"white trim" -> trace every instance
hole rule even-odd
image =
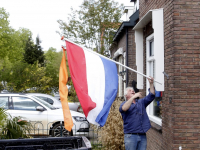
[[[154,30],[154,57],[156,62],[155,63],[155,76],[154,80],[157,81],[158,81],[162,84],[155,84],[156,90],[159,91],[164,91],[164,73],[163,75],[164,67],[164,35],[163,12],[163,8],[159,9],[156,9],[148,11],[148,13],[143,16],[133,29],[135,32],[136,52],[136,61],[137,69],[138,71],[143,73],[143,70],[139,70],[140,68],[143,69],[143,67],[139,67],[143,61],[143,27],[145,27],[147,23],[149,23],[152,19],[152,26]],[[143,89],[143,87],[141,84],[143,84],[142,77],[141,78],[139,74],[137,76],[137,81],[139,84],[137,84],[138,89]]]
[[[123,96],[122,88],[123,82],[122,77],[120,78],[118,78],[119,84],[118,83],[119,89],[119,93],[118,91],[119,95],[117,96]],[[118,59],[119,57],[119,63],[121,63],[122,65],[123,55],[119,55]],[[119,67],[118,70],[119,72],[123,70],[123,68],[120,64],[118,67]]]
[[[150,22],[152,19],[152,12],[156,12],[157,11],[159,13],[164,14],[159,11],[162,11],[163,13],[163,8],[161,8],[159,9],[149,10],[139,21],[133,28],[133,30],[142,29],[145,25],[146,27],[146,24]]]
[[[123,91],[124,89],[125,91],[126,85],[126,81],[127,82],[126,79],[126,73],[123,77],[124,81],[125,79],[124,85]],[[126,59],[125,55],[126,53],[124,51],[124,65],[126,65]]]
[[[152,16],[152,26],[154,30],[154,57],[157,63],[155,63],[155,79],[161,82],[163,84],[155,84],[155,87],[157,91],[164,91],[164,73],[163,75],[164,67],[164,34],[163,13],[163,9],[158,10],[160,11],[153,11]]]
[[[135,30],[135,35],[136,51],[136,61],[137,71],[141,72],[142,74],[143,72],[143,30],[141,29],[137,29],[139,30]],[[143,89],[144,84],[143,81],[143,76],[139,74],[137,74],[137,88],[139,89]]]
[[[139,0],[136,0],[136,10],[139,10]]]
[[[159,118],[152,115],[148,115],[150,120],[161,126],[162,126],[162,119]]]
[[[150,45],[149,44],[152,39],[156,40],[154,38],[154,33],[150,35],[146,38],[146,73],[149,77],[151,75],[149,74],[150,72],[149,62],[156,61],[155,56],[150,56],[149,53],[149,49]],[[154,107],[153,106],[154,100],[153,102],[149,104],[147,108],[146,107],[147,113],[148,115],[150,120],[161,126],[162,124],[162,119],[160,119],[160,118],[153,115],[154,110],[153,109]],[[147,86],[146,87],[146,94],[148,94],[148,87],[150,86],[148,80],[146,79]],[[154,53],[155,51],[155,45],[154,47]]]

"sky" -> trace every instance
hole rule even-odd
[[[38,34],[41,41],[41,45],[43,49],[43,50],[47,51],[50,47],[56,48],[58,52],[64,44],[63,40],[62,42],[60,35],[55,31],[60,31],[59,26],[57,22],[58,19],[65,21],[63,22],[67,22],[67,17],[70,12],[71,12],[70,8],[73,7],[73,9],[78,9],[81,4],[82,4],[83,0],[0,0],[0,7],[3,7],[9,15],[10,26],[15,29],[18,30],[20,27],[29,29],[33,34],[32,37],[35,40]],[[130,4],[130,0],[113,0],[115,1],[121,3],[119,4],[124,4],[124,6],[129,6]]]

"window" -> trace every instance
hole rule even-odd
[[[151,77],[156,78],[155,75],[155,70],[156,58],[154,56],[154,34],[151,34],[151,35],[147,37],[146,42],[146,62],[147,60],[146,66],[147,72],[147,76],[153,76]],[[158,124],[162,123],[161,122],[161,103],[162,97],[158,94],[157,94],[156,95],[156,97],[154,101],[147,107],[147,112],[149,115],[149,116],[151,119],[152,120]],[[148,95],[148,90],[149,86],[148,79],[147,81],[146,80],[147,84],[146,90]],[[158,93],[160,91],[158,91],[155,92]],[[157,97],[157,95],[158,95],[160,96],[158,97]]]
[[[9,97],[3,96],[4,97],[0,97],[0,107],[6,109],[8,109],[8,101]]]
[[[154,40],[153,38],[150,42],[149,40],[149,52],[150,50],[149,54],[150,58],[152,56],[154,56]]]
[[[47,102],[52,105],[53,105],[54,101],[51,99],[46,97],[38,96],[37,97]]]
[[[118,66],[119,78],[118,76],[119,83],[119,96],[123,96],[124,94],[124,90],[126,87],[126,70],[123,66],[119,65]],[[126,53],[123,54],[125,55],[120,55],[119,58],[119,63],[123,64],[124,65],[125,65],[126,59],[125,57]]]
[[[122,77],[123,76],[119,76],[118,81],[119,79],[119,96],[123,96],[122,87],[123,82]],[[122,72],[123,71],[123,67],[120,65],[118,65],[119,69],[118,67],[118,72]],[[123,59],[122,55],[120,55],[119,58],[119,63],[123,64],[123,61],[122,63]]]
[[[152,26],[154,33],[148,37],[146,39],[146,75],[149,76],[153,76],[158,83],[154,82],[156,83],[154,85],[157,91],[164,91],[164,73],[163,75],[164,67],[164,31],[163,8],[159,8],[161,9],[156,9],[150,10],[144,15],[134,27],[133,30],[135,30],[136,55],[136,61],[137,71],[141,73],[143,73],[143,63],[145,63],[143,59],[144,54],[143,53],[144,48],[143,47],[144,43],[143,42],[144,36],[143,29],[151,20],[152,22]],[[150,104],[147,108],[147,112],[149,116],[149,119],[159,125],[162,125],[161,114],[161,95],[159,99],[156,98],[154,102]],[[138,89],[142,89],[144,88],[143,84],[144,84],[143,78],[141,75],[137,74],[137,87]],[[146,82],[146,87],[150,87],[147,79]],[[148,93],[147,89],[146,88],[146,93]]]
[[[13,109],[16,110],[25,110],[36,111],[36,107],[38,106],[42,106],[40,105],[31,99],[30,99],[26,97],[12,97],[13,103]]]

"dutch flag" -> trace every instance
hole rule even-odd
[[[66,41],[66,46],[68,62],[69,67],[71,76],[76,92],[84,113],[87,119],[90,123],[98,125],[103,126],[106,122],[109,112],[111,106],[116,97],[118,89],[118,81],[117,68],[115,63],[95,54],[88,51],[83,47],[82,47],[70,42]]]

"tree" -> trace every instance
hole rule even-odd
[[[7,56],[8,53],[10,49],[9,46],[10,48],[10,41],[11,39],[10,34],[12,31],[13,30],[9,27],[9,23],[8,19],[9,15],[8,12],[7,14],[4,8],[0,8],[0,58],[5,58],[3,57]]]
[[[20,60],[22,60],[25,47],[25,41],[27,41],[29,37],[33,36],[29,29],[20,28],[18,31],[16,31],[9,26],[9,22],[8,20],[9,14],[7,13],[6,12],[4,8],[0,8],[0,59],[5,59],[5,58],[12,62]]]
[[[37,62],[37,60],[39,64],[44,65],[44,52],[43,52],[41,47],[40,45],[41,41],[40,40],[38,35],[36,38],[36,43],[35,45],[31,37],[29,37],[26,43],[26,45],[24,55],[24,61],[28,63],[29,64],[33,64]]]
[[[43,53],[42,48],[40,44],[41,42],[39,38],[39,36],[37,36],[36,39],[35,50],[36,48],[36,55],[38,58],[39,65],[40,64],[44,65],[45,56],[44,55],[44,51]]]
[[[59,70],[62,57],[62,51],[58,52],[56,52],[56,49],[51,47],[50,49],[49,47],[49,50],[45,52],[45,61],[46,73],[46,77],[48,77],[52,79],[50,83],[49,84],[49,85],[51,88],[53,92],[57,92],[58,91],[59,83]]]
[[[118,3],[117,3],[112,0],[84,0],[84,1],[80,7],[80,10],[75,10],[71,9],[72,13],[68,16],[69,23],[65,23],[64,21],[60,20],[58,20],[59,25],[60,23],[60,28],[65,37],[72,40],[73,41],[80,44],[84,44],[87,47],[93,49],[102,54],[104,53],[104,50],[108,50],[111,44],[112,40],[113,33],[114,33],[117,28],[118,30],[123,5],[118,6]]]

